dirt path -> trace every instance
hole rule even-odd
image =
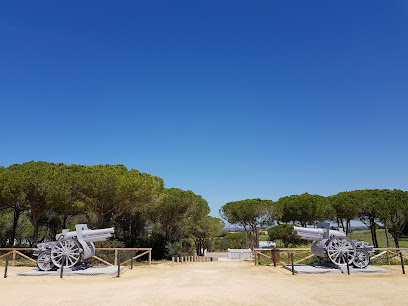
[[[89,305],[112,304],[132,305],[136,304],[147,305],[219,305],[223,304],[242,305],[265,305],[269,304],[282,305],[292,305],[301,303],[305,305],[342,305],[346,304],[357,305],[367,304],[376,305],[400,305],[408,302],[408,275],[402,275],[399,266],[385,267],[392,270],[391,274],[341,275],[299,275],[293,276],[286,269],[263,266],[254,266],[252,262],[234,261],[221,261],[219,262],[197,263],[175,266],[164,264],[153,266],[135,267],[134,271],[128,270],[118,279],[114,277],[66,277],[62,279],[55,277],[17,277],[16,273],[28,270],[28,268],[9,268],[9,278],[0,278],[0,288],[1,304],[6,305],[12,304],[47,305],[55,304],[64,305]],[[4,270],[0,268],[1,277]]]

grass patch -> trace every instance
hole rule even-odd
[[[352,236],[351,234],[351,239],[365,241],[372,245],[372,241],[371,232],[368,230],[360,230],[356,231],[353,231]],[[386,248],[387,246],[385,231],[384,229],[379,229],[375,232],[377,233],[377,237],[379,248]],[[403,238],[399,240],[400,249],[401,248],[408,248],[408,240],[407,238]],[[394,248],[396,247],[393,239],[391,235],[389,233],[389,246],[390,248]]]

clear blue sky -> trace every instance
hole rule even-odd
[[[225,202],[257,197],[275,200],[282,196],[307,192],[328,195],[348,190],[371,188],[396,188],[407,190],[408,178],[408,1],[233,1],[1,1],[0,6],[0,166],[34,160],[86,164],[120,164],[162,177],[167,186],[191,190],[208,200],[214,216],[218,216],[218,210]]]

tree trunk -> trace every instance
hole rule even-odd
[[[66,215],[64,215],[63,218],[63,229],[66,229],[66,224],[68,216]]]
[[[351,228],[351,222],[352,221],[348,220],[346,222],[346,228],[347,226],[346,231],[346,237],[347,235],[348,233],[351,240],[352,237]]]
[[[376,232],[376,224],[374,218],[370,218],[370,227],[369,225],[370,229],[373,243],[374,248],[378,248],[378,242]]]
[[[37,244],[38,234],[38,217],[32,210],[33,220],[33,226],[34,228],[33,233],[33,237],[32,246],[35,246]]]
[[[18,225],[18,221],[21,213],[21,210],[16,207],[14,209],[13,223],[12,230],[10,237],[10,242],[9,244],[12,248],[14,245],[15,240],[17,225]]]
[[[376,230],[375,223],[374,226],[370,225],[370,229],[373,243],[374,248],[378,248],[378,243],[377,239]]]
[[[387,248],[388,248],[390,247],[388,233],[388,228],[385,222],[384,224],[385,230],[385,234],[386,238]]]
[[[340,219],[341,224],[341,228],[342,227],[344,232],[347,233],[347,229],[344,227],[344,223],[343,219]]]
[[[398,239],[399,237],[395,235],[393,235],[395,246],[397,248],[399,248],[399,243]]]

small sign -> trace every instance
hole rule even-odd
[[[271,241],[260,241],[259,243],[259,247],[262,248],[272,248],[276,247],[276,243]]]

